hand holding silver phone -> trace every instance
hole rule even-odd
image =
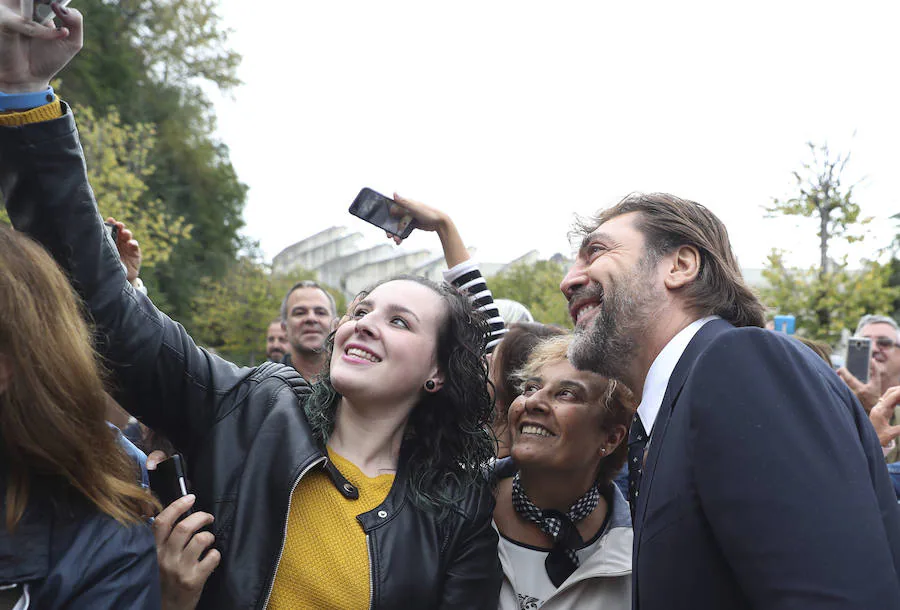
[[[872,343],[871,339],[864,337],[851,337],[848,341],[847,352],[845,362],[846,369],[855,377],[864,384],[868,384],[869,380],[870,365],[870,361],[872,353]]]
[[[33,5],[33,21],[40,23],[44,23],[53,18],[55,14],[51,6],[54,1],[62,7],[67,6],[70,2],[70,0],[34,0]]]

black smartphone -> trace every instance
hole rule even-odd
[[[872,353],[872,343],[871,339],[864,337],[851,337],[848,342],[845,364],[846,369],[863,383],[867,384],[869,381],[870,361]]]
[[[378,227],[387,232],[404,239],[409,236],[415,226],[415,221],[408,215],[397,217],[390,214],[391,207],[395,202],[391,199],[386,197],[369,188],[362,188],[349,209],[350,213]]]
[[[118,228],[115,224],[108,222],[104,222],[104,225],[114,244],[118,243],[117,242],[118,232]]]
[[[155,470],[148,470],[150,487],[161,503],[164,509],[173,502],[189,493],[187,482],[185,462],[183,457],[179,454],[175,454],[165,460],[158,463]],[[192,508],[183,514],[182,519],[194,512]]]
[[[51,7],[51,4],[55,1],[63,8],[69,4],[70,0],[33,0],[33,21],[40,23],[43,23],[56,16]]]

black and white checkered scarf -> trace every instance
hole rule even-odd
[[[575,551],[585,543],[574,526],[594,511],[598,504],[601,494],[597,484],[593,486],[571,506],[565,515],[554,509],[542,510],[531,501],[521,485],[519,473],[513,479],[512,499],[513,507],[520,516],[536,524],[538,528],[553,539],[554,548],[546,562],[548,574],[557,588],[578,567],[580,563]]]

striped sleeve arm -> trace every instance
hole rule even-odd
[[[486,351],[491,353],[507,331],[506,327],[484,278],[481,273],[477,263],[470,259],[458,264],[452,268],[443,272],[444,280],[467,294],[472,302],[473,307],[486,317],[489,325],[488,341]]]

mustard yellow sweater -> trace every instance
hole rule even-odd
[[[61,117],[62,113],[61,104],[58,98],[54,96],[54,100],[50,103],[27,111],[17,112],[0,112],[0,126],[22,126],[28,124],[47,121]]]
[[[278,566],[269,607],[275,610],[299,609],[338,610],[368,609],[370,601],[370,568],[365,534],[355,516],[375,508],[384,501],[394,480],[393,473],[368,478],[354,465],[330,450],[329,457],[342,475],[359,489],[359,500],[349,500],[338,491],[327,474],[320,470],[311,471],[299,483],[292,494],[284,552]]]

